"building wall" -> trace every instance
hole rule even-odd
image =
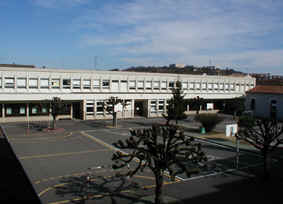
[[[30,68],[22,68],[0,67],[0,104],[19,103],[27,104],[32,103],[41,103],[50,100],[54,97],[59,97],[63,100],[71,104],[71,109],[73,112],[74,101],[82,103],[81,107],[81,119],[99,119],[111,117],[101,109],[101,102],[113,96],[129,101],[130,105],[124,113],[118,113],[118,116],[128,118],[135,116],[135,101],[141,100],[144,101],[143,111],[147,111],[144,116],[151,117],[161,116],[166,110],[166,101],[172,97],[171,89],[175,86],[177,80],[182,82],[183,91],[186,99],[193,98],[198,96],[207,99],[228,99],[242,96],[248,90],[255,86],[255,79],[249,76],[241,77],[219,76],[195,75],[182,75],[154,73],[138,73],[132,72],[110,71],[69,70]],[[6,112],[4,111],[1,117],[6,119]],[[16,120],[24,117],[14,117],[15,118],[6,120]],[[72,118],[72,112],[66,116]],[[33,114],[32,118],[37,118]]]
[[[252,111],[254,116],[263,117],[270,117],[271,113],[271,104],[272,100],[276,100],[277,119],[283,120],[283,95],[277,94],[269,94],[249,93],[251,94],[247,94],[246,103],[246,109]],[[254,107],[253,109],[252,105],[252,100],[255,100]]]

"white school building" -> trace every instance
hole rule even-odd
[[[248,76],[221,76],[199,75],[172,74],[158,73],[127,72],[123,71],[102,71],[42,68],[19,66],[15,67],[11,66],[4,66],[0,68],[0,121],[4,122],[34,120],[46,120],[50,118],[50,100],[54,97],[59,97],[68,105],[61,118],[78,119],[84,120],[95,119],[102,119],[112,117],[102,108],[103,101],[113,96],[125,100],[128,104],[122,112],[118,113],[118,118],[132,118],[136,116],[151,117],[157,117],[166,112],[166,108],[167,100],[172,97],[171,89],[176,85],[176,81],[181,81],[184,94],[186,99],[194,98],[198,96],[205,99],[218,100],[230,99],[245,95],[245,92],[255,87],[255,78]],[[209,109],[216,109],[210,102]]]

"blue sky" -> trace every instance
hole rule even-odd
[[[222,68],[231,67],[240,71],[279,74],[283,75],[283,7],[283,0],[0,0],[0,23],[1,27],[0,42],[1,46],[0,53],[0,63],[34,64],[40,66],[63,68],[84,68],[93,69],[95,65],[97,69],[121,68],[140,65],[165,65],[177,63],[200,66],[211,64]]]

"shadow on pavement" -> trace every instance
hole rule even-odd
[[[145,201],[140,198],[145,195],[145,190],[142,189],[139,184],[124,176],[120,175],[105,177],[101,176],[85,175],[83,176],[75,177],[71,177],[65,178],[61,180],[62,186],[56,187],[56,194],[63,197],[68,195],[73,197],[72,203],[84,203],[88,201],[96,200],[96,201],[105,199],[106,203],[114,204],[118,203],[142,201],[146,204],[147,203],[152,204],[151,202]]]
[[[0,203],[24,203],[26,200],[26,203],[35,203],[39,204],[41,203],[35,191],[22,166],[13,151],[1,127],[0,130],[0,148],[1,152],[0,156],[1,164],[0,172],[1,177],[0,188]]]

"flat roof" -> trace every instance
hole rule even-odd
[[[0,65],[0,71],[16,71],[37,72],[42,72],[65,73],[70,73],[99,74],[121,75],[129,75],[150,76],[161,76],[174,77],[178,77],[182,78],[183,77],[204,78],[219,79],[231,78],[240,79],[238,78],[247,79],[256,79],[248,75],[240,77],[231,75],[231,76],[208,75],[205,74],[201,75],[184,74],[166,73],[162,73],[142,72],[124,71],[120,71],[100,70],[80,69],[65,69],[49,68],[29,67],[21,67],[21,69],[18,68],[20,67],[1,67]]]

